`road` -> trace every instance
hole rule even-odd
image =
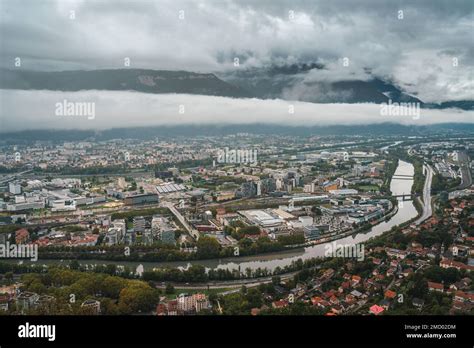
[[[219,281],[211,281],[204,283],[185,283],[187,284],[172,282],[165,282],[172,284],[175,288],[184,289],[222,289],[220,288],[235,289],[233,290],[229,290],[222,294],[228,294],[239,291],[244,284],[247,287],[252,287],[257,286],[261,284],[267,284],[272,282],[273,275],[267,277],[240,279],[235,280]],[[294,277],[294,276],[301,271],[293,271],[295,272],[286,273],[278,276],[282,281],[290,279]],[[164,289],[167,285],[156,282],[155,288]]]
[[[395,143],[391,144],[385,146],[380,148],[381,151],[385,151],[389,149],[391,147],[396,146],[404,142],[402,141],[396,141]]]
[[[472,184],[472,179],[470,167],[470,161],[468,156],[465,152],[461,151],[458,154],[458,161],[461,171],[461,184],[459,187],[460,190],[470,187]]]
[[[431,198],[431,188],[433,173],[433,169],[427,164],[425,164],[424,167],[426,171],[426,177],[423,190],[423,210],[422,214],[419,219],[418,218],[415,222],[417,225],[421,223],[430,217],[431,217],[432,213]]]
[[[171,202],[162,202],[162,206],[167,207],[172,213],[179,221],[181,223],[191,236],[195,238],[195,240],[198,240],[200,235],[199,236],[199,231],[196,230],[191,227],[186,220],[182,215],[174,206]]]
[[[18,178],[27,173],[33,171],[31,170],[27,170],[22,172],[11,174],[9,175],[1,178],[0,180],[0,184],[3,184]]]

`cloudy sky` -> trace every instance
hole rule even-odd
[[[144,68],[222,73],[235,70],[234,59],[239,57],[240,69],[265,67],[298,63],[322,63],[327,69],[307,71],[305,81],[338,81],[352,79],[369,79],[369,75],[389,79],[408,93],[415,94],[425,102],[474,99],[474,0],[383,1],[371,0],[335,0],[327,1],[305,0],[207,0],[203,1],[155,0],[87,0],[0,0],[0,58],[2,67],[13,69],[16,56],[21,58],[22,69],[51,71],[79,69],[124,68],[124,58],[129,58],[132,68]],[[340,61],[346,57],[350,62],[350,69],[343,69]],[[262,101],[254,107],[271,108],[270,101]],[[26,95],[15,93],[15,99]],[[6,106],[0,110],[5,117]],[[204,98],[203,103],[214,99]]]

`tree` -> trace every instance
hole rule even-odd
[[[415,274],[414,279],[414,283],[412,288],[408,290],[408,295],[413,298],[413,297],[424,298],[428,292],[428,287],[427,282],[423,277],[421,274]]]
[[[240,293],[235,293],[222,297],[221,305],[224,310],[224,315],[242,315],[249,314],[250,308],[249,303],[243,294],[239,292]]]
[[[220,250],[221,249],[220,245],[216,239],[211,237],[206,236],[202,236],[197,242],[197,257],[200,258],[215,258],[219,256]]]
[[[432,266],[425,271],[425,274],[426,278],[432,281],[441,283],[442,282],[449,284],[453,283],[461,279],[461,277],[460,273],[457,269],[453,268],[444,269],[438,266]]]
[[[102,292],[104,296],[116,299],[119,298],[120,293],[127,285],[127,281],[122,278],[114,276],[107,276],[102,283]]]
[[[246,298],[249,304],[249,307],[254,308],[260,308],[263,304],[262,297],[262,293],[256,288],[252,288],[248,289],[246,294]]]
[[[106,297],[101,299],[101,314],[108,315],[119,315],[120,313],[119,308],[112,299]]]
[[[130,281],[129,286],[121,290],[119,297],[119,306],[120,312],[124,314],[128,314],[142,312],[147,312],[156,307],[156,306],[159,301],[159,292],[149,286],[148,284],[141,281]]]
[[[7,284],[11,284],[13,280],[13,272],[6,272],[5,275],[5,279],[7,282]]]
[[[72,260],[69,265],[69,268],[73,270],[78,270],[80,265],[79,266],[79,262],[76,260]]]
[[[47,292],[47,288],[41,281],[37,280],[36,280],[29,285],[28,290],[35,293],[42,294],[46,293]]]
[[[239,241],[238,243],[240,247],[245,248],[249,248],[253,243],[254,242],[250,239],[248,238],[244,238],[240,240]]]
[[[108,264],[106,267],[106,273],[110,274],[111,275],[115,275],[117,270],[117,266],[114,264]]]
[[[257,226],[246,226],[239,229],[239,232],[246,235],[256,235],[260,234],[260,228]]]
[[[171,294],[175,293],[175,289],[171,283],[167,283],[166,285],[165,292],[167,294]]]
[[[194,282],[205,282],[207,279],[205,267],[201,265],[193,265],[187,270],[186,275],[188,280]]]

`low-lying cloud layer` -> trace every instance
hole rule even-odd
[[[449,122],[472,122],[474,118],[474,111],[461,111],[456,109],[440,110],[421,109],[418,118],[416,114],[396,115],[396,112],[384,113],[381,104],[319,104],[300,102],[291,102],[283,100],[237,99],[222,97],[178,94],[150,94],[134,92],[92,91],[72,92],[5,90],[0,90],[0,131],[4,132],[28,129],[105,129],[126,127],[143,126],[198,124],[238,124],[267,123],[294,126],[309,125],[345,125],[368,124],[391,122],[409,125],[422,125]],[[66,103],[88,103],[89,107],[82,108],[82,115],[77,113],[78,109],[72,108],[72,115],[62,105],[80,105]]]

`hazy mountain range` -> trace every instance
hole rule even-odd
[[[392,102],[419,102],[423,108],[456,108],[464,110],[474,110],[474,100],[450,101],[437,104],[426,103],[414,96],[406,93],[389,81],[370,76],[363,80],[358,79],[333,81],[313,79],[307,80],[308,72],[324,70],[323,66],[317,63],[261,68],[242,70],[237,69],[219,74],[161,70],[137,69],[86,70],[52,72],[0,69],[0,89],[36,90],[71,91],[91,90],[132,91],[159,94],[168,93],[231,97],[232,98],[250,98],[295,100],[316,103],[379,103],[388,102],[389,98]]]
[[[172,93],[195,94],[235,97],[251,97],[249,93],[240,88],[219,79],[213,74],[203,74],[184,71],[171,71],[136,69],[126,69],[79,71],[45,72],[1,69],[0,82],[0,88],[5,89],[72,91],[89,90],[134,91],[148,93]]]
[[[135,139],[150,140],[156,138],[206,136],[219,136],[238,133],[259,134],[277,134],[294,136],[327,135],[340,136],[358,134],[370,136],[393,136],[396,141],[398,135],[411,136],[427,136],[435,134],[458,135],[468,135],[474,133],[474,124],[466,123],[445,123],[426,126],[409,126],[392,123],[375,124],[371,125],[331,126],[293,126],[270,124],[255,123],[253,124],[217,125],[182,125],[178,126],[138,127],[116,128],[104,130],[31,130],[3,133],[0,139],[0,144],[12,144],[27,143],[33,141],[99,141],[117,139]]]

